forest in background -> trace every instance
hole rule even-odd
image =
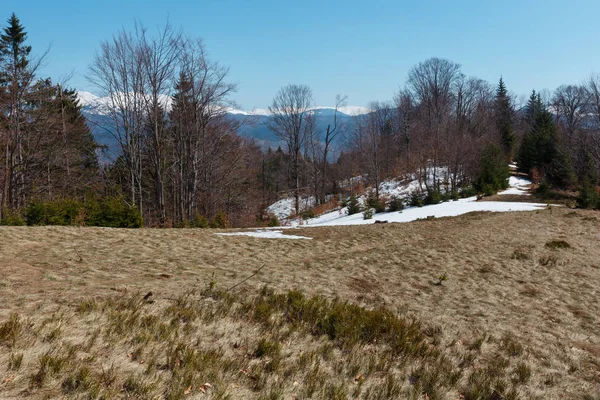
[[[228,68],[209,58],[202,39],[187,37],[182,30],[168,24],[152,33],[138,23],[101,43],[88,73],[99,94],[110,99],[108,115],[112,122],[110,134],[118,144],[118,156],[110,162],[101,162],[102,147],[95,141],[78,100],[76,89],[38,74],[45,54],[36,54],[27,43],[26,28],[13,13],[0,34],[0,223],[6,225],[31,224],[81,225],[127,227],[243,227],[274,223],[265,208],[280,197],[293,197],[297,215],[301,198],[312,197],[317,206],[337,201],[355,190],[348,181],[372,188],[374,199],[379,199],[379,184],[390,178],[415,177],[424,183],[425,191],[415,194],[435,200],[475,192],[489,195],[507,186],[508,162],[516,161],[521,172],[529,174],[543,196],[575,196],[580,207],[599,208],[598,188],[600,167],[600,76],[592,76],[579,85],[562,85],[552,93],[533,91],[527,102],[510,93],[502,78],[496,85],[462,73],[459,63],[433,57],[412,67],[403,87],[392,100],[371,102],[368,112],[343,122],[336,115],[346,103],[345,96],[336,97],[333,122],[324,129],[315,123],[314,100],[310,86],[293,84],[282,87],[274,96],[267,125],[281,141],[281,148],[264,149],[251,139],[238,133],[242,124],[253,124],[252,118],[237,121],[226,114],[237,86],[228,79]],[[332,148],[341,149],[341,156],[331,161]]]

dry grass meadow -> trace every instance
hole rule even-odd
[[[66,227],[0,227],[0,398],[44,398],[335,399],[357,398],[464,399],[600,399],[600,213],[556,208],[528,213],[479,214],[410,223],[289,230],[293,233],[314,238],[310,241],[216,236],[212,230],[126,230]],[[226,290],[262,267],[258,274],[230,291]]]

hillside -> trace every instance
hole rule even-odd
[[[0,304],[0,398],[27,396],[34,399],[99,394],[121,398],[254,398],[455,398],[593,399],[600,395],[600,325],[596,283],[600,281],[598,212],[553,208],[521,213],[481,213],[402,224],[310,228],[285,232],[309,237],[313,240],[271,240],[243,237],[223,237],[210,230],[128,230],[60,227],[0,228],[0,295],[4,301]],[[314,295],[339,302],[310,299]],[[345,300],[358,307],[343,306]]]

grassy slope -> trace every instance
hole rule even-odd
[[[312,241],[291,241],[215,236],[211,230],[121,230],[53,227],[0,229],[0,336],[0,398],[28,395],[38,398],[87,393],[140,397],[203,397],[201,380],[212,380],[213,388],[204,388],[211,397],[312,397],[358,396],[386,399],[386,393],[373,388],[388,387],[387,396],[418,397],[426,391],[430,398],[455,398],[481,386],[524,398],[580,398],[600,395],[600,308],[597,285],[600,280],[600,215],[593,212],[557,209],[528,213],[480,214],[416,223],[303,229],[300,234],[314,237]],[[283,308],[272,309],[268,324],[257,310],[263,284],[281,293],[295,288],[306,294],[346,300],[370,308],[384,306],[406,321],[414,317],[421,322],[417,342],[421,340],[437,355],[401,357],[390,352],[389,337],[342,342],[340,338],[322,336],[312,320],[291,321]],[[262,271],[228,296],[215,296],[205,291],[214,273],[215,293],[243,279],[264,264]],[[207,376],[175,372],[184,356],[174,350],[179,346],[193,352],[186,365],[195,370],[207,369]],[[565,240],[572,248],[552,249],[544,245],[551,240]],[[485,374],[497,376],[502,382],[490,381],[476,386]],[[434,283],[442,272],[449,277],[440,287]],[[141,301],[142,295],[152,290],[152,304]],[[258,350],[261,345],[275,344],[265,354]],[[12,312],[17,312],[21,320],[8,323]],[[11,337],[12,327],[20,329],[13,344]],[[14,363],[21,353],[24,357],[18,370]],[[456,380],[442,381],[457,372]],[[169,392],[168,387],[178,387],[179,392]],[[187,293],[186,301],[177,300]]]

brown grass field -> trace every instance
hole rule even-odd
[[[600,213],[554,207],[536,212],[492,214],[484,213],[401,224],[296,229],[285,232],[314,238],[310,241],[216,236],[212,230],[127,230],[67,227],[0,227],[0,398],[43,398],[336,399],[600,399]],[[227,290],[263,266],[259,273],[231,290]]]

